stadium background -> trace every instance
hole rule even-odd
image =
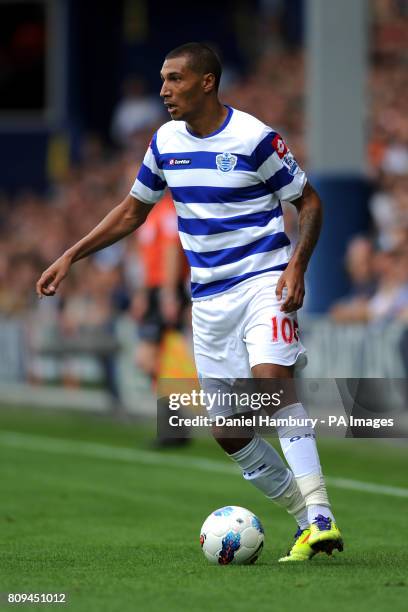
[[[157,0],[121,0],[106,2],[70,0],[0,1],[0,392],[1,450],[4,455],[2,483],[8,494],[3,516],[7,530],[7,589],[52,584],[55,545],[64,546],[62,528],[72,546],[72,558],[60,557],[61,570],[70,565],[83,534],[78,526],[68,531],[65,506],[57,497],[81,500],[74,513],[92,534],[77,555],[104,573],[122,557],[132,563],[127,537],[140,542],[140,533],[132,529],[132,516],[142,525],[144,507],[153,521],[162,519],[154,503],[153,482],[164,492],[157,502],[174,519],[176,500],[189,507],[184,542],[191,567],[201,567],[191,540],[211,504],[231,503],[231,497],[265,515],[267,505],[235,480],[224,500],[226,476],[202,474],[200,491],[193,477],[181,486],[151,454],[133,456],[149,474],[138,483],[141,499],[126,499],[122,491],[133,486],[134,465],[123,466],[112,448],[103,458],[110,489],[93,462],[104,445],[145,448],[154,435],[150,422],[156,410],[149,367],[140,365],[140,303],[146,288],[142,237],[137,234],[76,265],[56,298],[38,301],[33,287],[41,271],[90,228],[128,192],[153,131],[167,118],[158,98],[160,69],[165,52],[189,39],[207,41],[218,50],[224,65],[221,100],[253,114],[280,131],[324,199],[325,229],[307,275],[307,300],[300,319],[310,361],[304,377],[403,379],[408,371],[408,116],[405,109],[408,90],[408,2],[404,0],[341,1],[279,0],[162,3]],[[323,458],[334,488],[342,476],[375,483],[391,490],[377,499],[374,485],[370,518],[381,534],[392,517],[396,529],[404,513],[406,447],[357,441],[359,446],[338,446],[323,446]],[[155,353],[154,376],[191,376],[191,333],[188,307],[182,316],[182,334],[167,334],[167,343]],[[368,586],[378,580],[370,570],[381,561],[360,559],[367,605],[384,594]],[[346,523],[350,509],[367,504],[361,488],[355,495],[333,489]],[[193,457],[203,455],[223,460],[211,445],[198,441],[187,451]],[[43,535],[43,572],[31,571],[39,529]],[[285,205],[286,232],[296,241],[296,216],[292,205]],[[145,523],[141,547],[151,552],[156,532]],[[100,567],[90,551],[98,549],[103,540],[108,561]],[[145,572],[156,572],[161,552],[153,548]],[[24,506],[34,507],[36,536],[32,535]],[[116,550],[103,533],[109,524],[122,548]],[[394,390],[386,386],[377,396],[382,409]],[[83,596],[81,579],[69,573],[69,584]],[[177,536],[159,531],[161,540],[177,548]],[[180,469],[183,459],[167,452],[167,464]],[[398,605],[398,592],[391,578],[387,595]],[[113,511],[96,521],[100,501]],[[398,533],[393,531],[387,550],[398,550]],[[208,592],[218,597],[217,585],[230,592],[219,577]],[[400,512],[398,520],[388,512],[390,498]],[[153,588],[144,593],[138,594],[160,603]],[[398,410],[407,408],[405,398],[397,397]],[[104,413],[108,420],[93,420],[95,412]],[[320,588],[330,594],[329,576]],[[118,591],[111,587],[110,610]],[[126,512],[120,530],[115,518]],[[40,513],[47,506],[55,521]],[[370,470],[380,454],[383,465]],[[195,505],[190,501],[189,491],[195,490]],[[87,590],[97,574],[91,570]],[[285,522],[277,528],[286,534]],[[372,549],[385,543],[377,539]]]

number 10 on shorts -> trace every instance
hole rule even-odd
[[[286,344],[290,344],[294,341],[298,342],[299,338],[299,326],[297,320],[286,317],[280,318],[282,317],[273,316],[271,320],[272,322],[272,342],[278,342],[281,338]]]

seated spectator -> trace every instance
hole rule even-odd
[[[368,302],[367,307],[367,317],[369,321],[378,322],[383,322],[395,319],[406,320],[408,305],[408,234],[405,234],[405,239],[394,246],[391,250],[378,253],[376,257],[377,260],[376,265],[379,277],[378,289],[373,296]]]
[[[163,107],[157,95],[152,96],[146,93],[146,89],[144,81],[139,77],[130,77],[125,82],[123,86],[123,91],[124,95],[115,108],[113,116],[111,130],[114,141],[121,146],[129,146],[132,142],[134,136],[139,132],[146,130],[152,131],[163,119],[164,112]]]
[[[378,190],[374,193],[369,202],[369,207],[377,235],[378,243],[381,249],[388,250],[393,247],[395,233],[401,230],[401,228],[408,228],[408,166],[407,164],[406,175],[401,175],[394,173],[383,173]]]
[[[365,318],[367,305],[369,298],[374,294],[375,288],[374,265],[373,267],[374,251],[371,240],[363,236],[355,236],[349,243],[347,248],[345,260],[345,266],[350,279],[350,292],[331,307],[330,315],[336,322],[349,322],[358,321]]]
[[[21,317],[27,315],[30,310],[36,305],[37,301],[34,293],[32,289],[39,271],[44,264],[36,252],[28,252],[26,253],[7,254],[10,256],[1,260],[0,277],[0,315],[11,317]]]
[[[339,303],[334,305],[330,313],[335,321],[343,323],[385,323],[393,320],[408,321],[408,315],[408,236],[406,232],[391,249],[377,252],[373,260],[373,266],[377,280],[377,288],[371,296],[362,296],[345,304]]]

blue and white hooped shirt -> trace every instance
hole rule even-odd
[[[130,194],[144,203],[154,204],[161,198],[166,187],[170,189],[177,213],[180,239],[191,267],[191,288],[193,300],[204,299],[223,292],[245,280],[269,271],[286,269],[290,254],[290,242],[284,231],[281,200],[290,201],[300,198],[306,181],[306,175],[298,165],[279,134],[249,114],[228,107],[228,114],[222,126],[209,136],[201,138],[191,134],[184,121],[171,121],[160,127],[153,137]]]

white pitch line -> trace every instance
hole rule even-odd
[[[0,443],[9,447],[27,450],[47,452],[59,454],[80,455],[87,457],[144,464],[196,469],[227,474],[240,474],[235,465],[205,458],[168,454],[162,454],[158,452],[120,447],[116,447],[102,444],[32,435],[14,432],[0,432]]]
[[[239,471],[235,465],[215,460],[187,455],[164,454],[152,451],[110,446],[102,444],[39,436],[8,431],[10,432],[0,432],[0,444],[12,448],[58,454],[78,455],[106,460],[113,460],[151,465],[169,466],[184,469],[194,469],[209,472],[214,472],[231,475],[231,474],[240,475]],[[403,498],[408,498],[408,489],[404,488],[335,477],[326,477],[326,482],[331,486],[336,488]]]
[[[395,497],[408,498],[408,489],[405,488],[366,482],[357,480],[333,477],[326,477],[327,484],[337,488],[377,494],[387,495]]]

